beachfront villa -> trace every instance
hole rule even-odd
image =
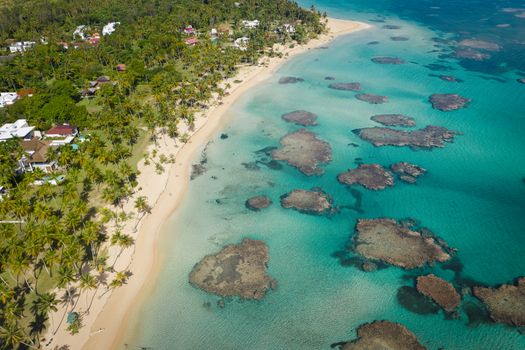
[[[246,51],[250,39],[247,37],[240,37],[235,40],[233,46],[238,49],[242,51]]]
[[[73,37],[75,38],[78,37],[83,40],[86,40],[86,37],[85,33],[86,25],[79,25],[75,30],[73,33]]]
[[[259,20],[251,20],[253,21],[247,20],[243,20],[242,23],[244,27],[248,29],[252,29],[258,27],[260,23]]]
[[[13,53],[22,53],[33,47],[36,43],[33,41],[23,41],[19,42],[16,42],[10,45],[9,48],[10,52]]]
[[[121,24],[119,23],[121,22],[110,22],[104,26],[102,30],[102,34],[103,36],[110,35],[116,30],[116,26]]]
[[[185,43],[190,46],[193,46],[197,44],[198,43],[198,39],[196,37],[193,37],[185,39]]]
[[[192,25],[190,25],[186,26],[183,30],[183,33],[187,35],[192,35],[196,34],[196,32],[194,28],[193,29]]]
[[[2,108],[6,106],[11,105],[17,100],[19,96],[18,95],[16,92],[4,92],[0,93],[0,108]]]
[[[293,24],[284,24],[282,27],[284,31],[285,32],[290,33],[294,33],[296,32],[295,27]]]
[[[57,163],[49,158],[50,145],[51,141],[42,141],[35,138],[28,141],[21,141],[20,145],[24,151],[25,155],[19,161],[20,171],[25,172],[32,172],[36,169],[40,169],[46,173],[49,173],[53,171],[57,168]]]
[[[46,140],[51,140],[49,146],[54,147],[62,146],[71,143],[75,138],[78,134],[78,130],[77,127],[67,124],[61,124],[53,127],[46,132],[45,135]]]
[[[19,119],[13,123],[6,123],[0,127],[0,142],[2,142],[10,139],[17,138],[25,140],[30,140],[33,136],[33,131],[35,127],[28,125],[27,120],[23,119]]]

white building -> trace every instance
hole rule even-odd
[[[33,47],[36,43],[33,41],[23,41],[21,42],[16,42],[10,45],[9,48],[11,53],[15,53],[20,52],[20,53],[24,52],[29,49]]]
[[[296,32],[295,27],[294,25],[290,24],[284,24],[283,26],[283,30],[288,33],[294,33]]]
[[[85,33],[86,25],[81,25],[77,27],[73,33],[73,37],[76,38],[77,36],[81,38],[82,40],[86,40],[86,35]]]
[[[102,30],[102,34],[103,36],[107,35],[111,35],[116,29],[116,26],[121,24],[119,23],[121,22],[109,22],[108,24],[104,26]]]
[[[260,23],[259,20],[255,20],[251,21],[247,20],[243,20],[242,23],[246,29],[252,29],[258,27]]]
[[[33,134],[34,126],[29,126],[25,119],[20,119],[13,123],[6,123],[0,127],[0,142],[2,142],[14,138],[18,138],[26,140],[30,140]]]
[[[242,51],[246,51],[250,39],[247,37],[241,37],[235,40],[233,46]]]
[[[15,92],[3,92],[1,93],[0,94],[0,108],[2,108],[6,106],[11,105],[18,99],[18,94]]]

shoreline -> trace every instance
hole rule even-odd
[[[164,135],[157,141],[158,154],[175,154],[176,163],[167,164],[168,168],[160,175],[156,173],[153,165],[146,166],[143,159],[138,163],[139,176],[136,196],[146,196],[152,208],[151,213],[139,220],[137,229],[135,220],[129,220],[123,231],[131,235],[135,240],[135,244],[122,252],[116,247],[109,247],[109,264],[121,253],[114,270],[130,269],[132,275],[126,284],[101,296],[102,289],[93,291],[100,296],[95,297],[89,313],[83,317],[83,326],[79,333],[72,336],[65,330],[66,326],[62,322],[61,329],[53,336],[47,334],[46,339],[53,339],[43,348],[52,349],[56,346],[69,345],[71,349],[115,349],[120,345],[129,327],[133,314],[137,315],[137,306],[142,305],[142,301],[150,295],[162,266],[158,250],[159,240],[166,222],[183,201],[189,184],[192,165],[195,155],[224,124],[231,105],[248,90],[271,77],[281,66],[292,58],[309,50],[326,44],[338,37],[372,27],[366,23],[328,18],[329,32],[311,40],[305,45],[296,45],[292,48],[280,45],[273,46],[279,52],[283,53],[283,57],[261,58],[258,65],[241,67],[235,76],[224,81],[223,85],[230,84],[229,94],[224,97],[221,103],[216,103],[196,117],[195,128],[186,144],[181,144]],[[57,312],[50,316],[51,324],[48,333],[56,327],[55,323],[62,315],[63,307]],[[126,213],[133,211],[133,200],[129,200],[125,208]],[[89,300],[94,292],[88,292],[80,298]],[[155,145],[149,145],[148,150],[152,150]]]

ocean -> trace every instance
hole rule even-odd
[[[428,349],[525,349],[525,337],[516,328],[490,322],[480,302],[467,292],[470,285],[499,286],[525,274],[525,86],[516,80],[525,76],[525,19],[510,10],[525,7],[524,1],[332,1],[300,1],[306,8],[313,4],[333,17],[366,21],[374,28],[338,38],[325,48],[312,50],[284,64],[273,77],[247,92],[228,111],[226,126],[215,135],[195,159],[205,170],[192,181],[183,204],[171,217],[161,236],[162,267],[150,298],[136,309],[124,341],[127,345],[163,349],[330,349],[331,344],[354,339],[359,325],[377,320],[388,320],[406,325]],[[411,218],[457,250],[452,262],[407,271],[392,265],[369,273],[339,257],[352,238],[357,218]],[[189,271],[205,256],[220,251],[224,245],[240,242],[245,237],[263,240],[269,247],[268,273],[278,281],[278,288],[257,301],[228,298],[222,308],[217,303],[222,299],[188,284]],[[332,159],[321,176],[306,176],[286,163],[273,164],[261,149],[278,146],[284,134],[303,128],[285,121],[280,116],[294,110],[308,110],[318,115],[318,125],[305,127],[332,145]],[[442,148],[416,150],[406,147],[376,147],[358,137],[352,130],[380,125],[370,119],[371,115],[401,113],[416,119],[415,130],[432,124],[461,133]],[[378,192],[338,183],[336,175],[362,163],[377,163],[386,167],[401,160],[427,168],[427,173],[411,185],[395,179],[395,186]],[[455,316],[447,314],[413,291],[415,276],[433,273],[452,283],[464,296]],[[318,187],[331,196],[339,212],[328,216],[309,215],[280,207],[279,198],[294,189],[311,189]],[[472,100],[466,108],[446,113],[432,108],[428,96],[438,93],[457,93]],[[360,82],[363,92],[388,96],[388,103],[374,105],[355,99],[355,92],[328,89],[329,83]],[[466,54],[476,59],[457,57],[457,43],[468,38],[498,44],[498,50],[468,49]],[[245,201],[255,195],[267,195],[274,203],[258,213],[245,208]],[[406,64],[384,65],[370,61],[375,56],[401,57]],[[294,84],[278,84],[279,78],[287,76],[301,77],[305,81]],[[439,75],[454,76],[460,83],[441,80]]]

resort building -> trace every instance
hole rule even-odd
[[[29,126],[25,119],[20,119],[13,123],[6,123],[0,127],[0,142],[2,142],[13,138],[17,138],[25,140],[31,140],[33,134],[34,126]]]
[[[93,35],[88,38],[87,42],[91,44],[92,45],[98,45],[100,41],[101,38],[99,33],[94,33]]]
[[[7,189],[3,186],[0,185],[0,201],[2,201],[4,197],[7,197],[8,195]]]
[[[77,27],[73,33],[73,37],[75,38],[78,37],[83,40],[86,40],[85,29],[86,29],[86,25],[81,25]]]
[[[49,145],[53,147],[66,145],[71,143],[78,134],[78,129],[74,126],[67,124],[60,124],[62,125],[57,125],[47,131],[45,134],[45,139],[51,141]]]
[[[33,47],[36,43],[33,41],[25,41],[21,42],[16,42],[10,45],[9,48],[10,52],[13,53],[22,53]]]
[[[247,20],[243,20],[242,23],[244,27],[248,29],[252,29],[258,27],[260,23],[259,20],[255,20],[251,21]]]
[[[116,26],[121,24],[119,23],[121,22],[110,22],[104,26],[102,30],[102,34],[103,36],[110,35],[116,30]]]
[[[3,92],[1,93],[0,94],[0,108],[2,108],[6,106],[11,105],[18,99],[18,94],[15,92]]]
[[[43,141],[36,139],[32,139],[29,141],[21,141],[20,144],[25,154],[19,162],[19,170],[25,172],[32,172],[36,169],[40,169],[46,173],[54,171],[57,167],[56,161],[50,160],[49,154],[50,150],[49,144],[51,143],[48,141]]]
[[[193,29],[192,25],[190,25],[186,26],[183,30],[183,33],[188,35],[192,35],[196,34],[196,32],[194,28]]]
[[[291,33],[295,33],[296,31],[295,26],[292,24],[284,24],[283,27],[284,32]]]
[[[247,37],[241,37],[237,39],[234,42],[233,46],[238,49],[242,51],[246,51],[250,39]]]
[[[197,44],[198,43],[198,39],[196,37],[193,37],[185,39],[185,43],[188,45],[192,46]]]

